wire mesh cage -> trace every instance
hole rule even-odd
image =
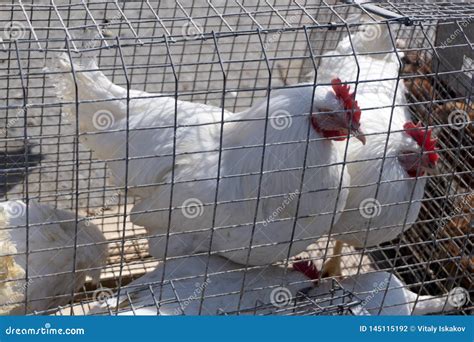
[[[470,314],[472,310],[473,234],[472,218],[473,120],[472,91],[474,20],[474,5],[468,2],[248,1],[158,1],[15,1],[0,3],[0,25],[3,29],[0,49],[1,191],[0,309],[3,314],[222,314],[287,315]]]

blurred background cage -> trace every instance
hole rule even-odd
[[[225,109],[234,112],[245,109],[267,95],[269,80],[274,88],[303,82],[322,54],[335,48],[348,31],[356,31],[359,24],[349,21],[350,15],[366,13],[372,23],[390,21],[397,45],[404,54],[400,77],[409,90],[408,100],[413,117],[434,127],[440,142],[440,174],[429,178],[417,224],[397,239],[381,246],[359,249],[346,247],[343,252],[344,275],[387,269],[398,277],[415,293],[437,295],[443,294],[458,286],[472,291],[473,257],[472,219],[473,119],[472,93],[473,85],[474,4],[468,2],[388,1],[362,4],[335,1],[299,0],[171,1],[53,0],[47,1],[4,1],[0,2],[0,26],[4,28],[0,49],[0,110],[1,134],[0,185],[2,200],[33,199],[51,206],[76,212],[97,224],[106,236],[110,254],[98,288],[88,283],[71,297],[71,308],[60,308],[60,314],[84,314],[100,288],[116,290],[156,267],[161,262],[148,254],[145,230],[130,223],[127,214],[135,200],[109,181],[107,165],[79,143],[75,122],[64,116],[44,68],[48,60],[61,51],[96,55],[102,71],[116,84],[139,90],[168,94],[183,100],[220,106],[224,94]],[[309,252],[320,267],[329,244],[325,241],[313,244]],[[327,314],[327,310],[305,307],[304,301],[296,304],[290,314]],[[461,129],[447,117],[456,109],[468,113],[468,120]],[[357,302],[355,298],[349,305],[333,310],[329,314],[350,314]],[[468,314],[472,309],[472,302],[453,313]],[[56,307],[38,314],[57,314]],[[124,64],[128,73],[128,81],[124,75]],[[255,314],[259,314],[259,306],[256,302]],[[384,20],[373,15],[384,14]]]

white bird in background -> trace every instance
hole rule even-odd
[[[328,232],[332,221],[336,222],[339,215],[333,213],[343,209],[347,194],[348,174],[344,172],[341,185],[342,158],[332,141],[343,140],[351,133],[364,143],[359,126],[360,112],[348,86],[341,85],[339,80],[334,78],[332,86],[319,86],[314,89],[313,84],[301,84],[294,87],[272,91],[268,104],[268,122],[266,126],[267,99],[261,100],[243,112],[233,113],[207,105],[182,101],[162,95],[130,90],[129,108],[127,112],[127,90],[111,82],[99,69],[92,59],[87,65],[74,65],[79,98],[75,99],[75,85],[68,56],[61,55],[53,63],[52,69],[58,72],[54,76],[57,95],[67,101],[87,101],[80,104],[78,114],[73,105],[66,108],[73,117],[78,116],[82,142],[93,151],[98,158],[107,161],[116,185],[123,187],[127,184],[130,194],[139,197],[131,213],[131,221],[148,229],[150,254],[156,257],[187,255],[195,252],[213,250],[237,263],[253,265],[268,264],[302,252],[315,239]],[[258,212],[254,226],[255,211],[259,185],[261,162],[265,154]],[[297,222],[293,225],[304,165],[305,171]],[[173,182],[172,218],[169,223],[170,191]],[[222,140],[220,145],[222,114],[224,118]],[[173,142],[176,113],[176,147]],[[129,161],[125,162],[127,144]],[[127,166],[129,179],[124,179]],[[266,136],[265,150],[262,146]],[[217,205],[214,205],[217,190]],[[216,178],[219,174],[218,190]],[[252,249],[248,258],[250,244]]]
[[[299,271],[277,266],[254,267],[246,270],[243,265],[236,264],[225,258],[216,255],[212,256],[195,255],[189,257],[167,260],[164,279],[163,275],[163,264],[159,265],[156,269],[137,279],[121,289],[120,299],[112,297],[92,308],[89,314],[95,314],[115,312],[118,304],[119,315],[210,315],[229,313],[254,314],[257,306],[257,314],[278,314],[278,310],[284,311],[294,305],[294,299],[299,291],[314,285],[311,279]],[[241,295],[241,290],[245,274],[245,283]],[[159,312],[156,304],[159,301]],[[316,274],[310,277],[318,278]]]
[[[319,278],[318,272],[303,260],[296,263],[299,269],[303,269],[307,275],[294,269],[285,271],[284,267],[276,266],[256,267],[248,269],[241,298],[241,289],[245,268],[219,256],[210,256],[207,268],[208,256],[191,256],[186,258],[168,260],[163,278],[163,265],[159,266],[153,271],[134,281],[121,290],[120,300],[115,296],[93,306],[89,314],[105,314],[114,313],[118,306],[118,315],[197,315],[234,314],[287,314],[306,309],[315,309],[315,302],[321,308],[334,311],[340,306],[351,307],[359,314],[384,315],[418,315],[448,311],[453,308],[446,300],[446,296],[437,297],[426,295],[419,296],[409,290],[397,277],[386,272],[379,272],[355,275],[340,281],[341,287],[335,287],[331,279],[321,279],[316,285],[314,281]],[[309,297],[311,301],[304,303],[300,302]],[[304,292],[307,296],[298,296],[298,292]],[[360,301],[357,307],[353,307],[353,302]]]
[[[106,264],[107,252],[106,240],[100,230],[92,224],[87,225],[82,221],[77,224],[77,248],[74,248],[76,227],[74,214],[63,210],[55,209],[30,199],[28,209],[24,202],[18,201],[0,202],[0,314],[20,315],[25,313],[24,301],[28,300],[27,313],[44,310],[69,303],[72,291],[77,292],[84,284],[87,276],[91,277],[93,282],[98,282],[101,268]],[[74,259],[76,260],[76,272],[72,274]],[[28,212],[28,228],[26,228]],[[28,246],[26,240],[28,233]],[[28,260],[26,254],[28,248]],[[24,295],[27,288],[27,296]]]
[[[367,150],[362,150],[350,143],[347,161],[352,163],[348,164],[348,170],[351,176],[351,186],[357,186],[350,190],[345,209],[336,225],[334,225],[333,233],[342,233],[335,238],[357,247],[372,246],[392,240],[411,227],[418,217],[427,179],[424,175],[434,169],[439,158],[436,152],[436,140],[431,137],[432,132],[409,121],[405,121],[399,116],[394,115],[392,122],[390,136],[383,134],[372,135],[367,138]],[[383,118],[378,119],[374,117],[374,121],[366,123],[368,133],[388,131]],[[388,138],[387,149],[383,163],[385,145]],[[382,174],[378,185],[382,166]]]
[[[364,113],[360,121],[367,139],[367,144],[362,148],[350,140],[347,145],[347,168],[350,175],[350,190],[344,211],[331,232],[337,241],[334,250],[335,258],[328,261],[323,268],[323,275],[340,275],[340,255],[342,248],[341,241],[357,247],[372,246],[392,240],[411,227],[418,217],[427,178],[420,178],[435,168],[438,158],[436,152],[436,140],[432,138],[431,129],[423,128],[420,123],[416,125],[412,122],[407,106],[403,81],[398,82],[400,66],[399,60],[395,49],[387,26],[383,24],[360,26],[361,30],[342,40],[335,50],[325,56],[352,53],[352,45],[357,53],[372,53],[368,55],[357,55],[358,67],[353,56],[322,58],[317,78],[324,82],[331,77],[331,72],[338,73],[349,82],[358,82],[356,93],[359,105]],[[346,143],[336,145],[342,155],[345,151]]]
[[[392,35],[387,24],[374,23],[357,26],[351,29],[351,37],[347,36],[340,41],[334,50],[329,51],[322,56],[317,71],[317,82],[326,82],[338,75],[347,82],[357,84],[355,91],[359,104],[365,103],[365,107],[373,107],[385,105],[392,105],[395,93],[397,101],[404,101],[404,95],[406,91],[403,81],[398,82],[401,60],[404,54],[394,47],[393,39],[395,26],[391,24]],[[306,76],[308,80],[312,80],[314,76],[313,72]]]

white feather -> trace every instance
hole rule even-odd
[[[331,302],[332,306],[353,301],[354,299],[347,295],[352,292],[361,302],[361,308],[365,309],[370,315],[400,315],[404,316],[409,315],[438,314],[453,308],[449,303],[445,295],[436,297],[428,295],[419,295],[409,290],[405,284],[394,275],[387,272],[374,272],[351,276],[343,279],[340,283],[344,290],[341,289],[331,292],[333,300]],[[308,296],[316,296],[330,292],[332,288],[332,282],[325,278],[319,285],[308,292]]]
[[[218,256],[211,256],[207,267],[208,256],[192,256],[186,258],[167,260],[164,279],[162,265],[131,283],[122,289],[119,301],[115,296],[92,308],[90,314],[114,312],[118,303],[120,315],[214,315],[222,313],[230,313],[249,310],[247,314],[252,314],[255,307],[264,304],[269,305],[258,313],[269,313],[291,306],[298,291],[312,286],[312,282],[301,273],[278,266],[259,267],[245,271],[245,267]],[[282,307],[272,306],[271,302],[278,303]],[[240,294],[245,275],[244,291]],[[203,297],[202,308],[200,312],[201,297]],[[161,304],[158,312],[156,302]]]
[[[386,24],[368,24],[355,27],[355,32],[351,32],[351,37],[347,36],[341,40],[335,49],[323,55],[317,70],[317,82],[328,82],[336,76],[347,82],[353,83],[352,87],[356,92],[356,97],[361,107],[371,106],[391,106],[394,100],[394,94],[397,94],[395,98],[400,102],[406,91],[403,81],[398,82],[400,63],[403,53],[395,49],[392,38],[396,33],[392,24],[391,29],[391,34]],[[364,101],[359,97],[367,94],[373,94],[377,97]],[[306,76],[308,80],[314,80],[314,72]]]
[[[366,112],[362,115],[361,124],[367,134],[377,134],[367,136],[367,144],[362,149],[350,140],[347,153],[348,171],[351,177],[351,187],[344,211],[334,228],[332,233],[343,234],[335,236],[336,239],[357,247],[371,246],[392,240],[405,231],[409,229],[416,220],[420,210],[426,182],[426,177],[417,179],[409,177],[397,158],[401,151],[413,151],[420,152],[419,145],[403,130],[403,114],[398,112],[405,110],[397,107],[393,116],[391,126],[389,130],[389,118],[384,117],[384,113],[379,113],[383,116],[372,115]],[[383,163],[385,144],[388,144]],[[370,210],[370,203],[374,203],[374,207]],[[346,147],[340,144],[341,151]],[[380,178],[380,172],[383,164],[383,170]]]
[[[343,288],[335,287],[331,279],[322,279],[319,284],[315,285],[301,273],[293,270],[286,270],[279,266],[271,266],[251,268],[246,271],[244,267],[219,256],[211,256],[207,267],[208,256],[193,256],[188,258],[176,259],[167,261],[164,279],[162,265],[123,288],[119,299],[115,296],[107,299],[104,303],[96,303],[88,314],[99,314],[114,313],[118,306],[118,315],[199,315],[234,314],[239,311],[243,314],[284,314],[295,305],[301,307],[295,300],[298,292],[303,291],[318,304],[312,309],[331,308],[344,304],[363,314],[362,308],[372,315],[418,315],[432,313],[438,313],[452,309],[445,296],[419,296],[409,290],[397,277],[386,272],[379,272],[355,275],[344,279],[340,282]],[[241,296],[241,287],[246,272],[245,284]],[[352,306],[355,301],[359,301],[358,308]],[[352,292],[356,297],[348,296]]]
[[[233,113],[208,105],[179,101],[163,95],[132,91],[131,95],[148,98],[131,99],[128,120],[126,113],[126,90],[111,83],[99,70],[93,61],[86,67],[75,66],[79,100],[102,100],[80,104],[78,114],[73,105],[67,109],[74,116],[79,115],[81,133],[94,131],[94,135],[82,135],[84,144],[94,151],[97,158],[120,160],[107,162],[116,184],[121,187],[128,185],[130,194],[139,197],[131,213],[131,222],[145,227],[151,237],[149,241],[151,255],[156,257],[185,255],[200,251],[228,251],[220,253],[238,263],[246,264],[249,245],[261,247],[252,249],[248,263],[252,265],[268,264],[299,253],[317,238],[329,231],[334,211],[342,211],[347,195],[348,173],[344,174],[341,192],[336,206],[336,200],[341,177],[342,165],[332,165],[342,160],[333,142],[324,139],[313,129],[308,130],[310,141],[306,161],[306,167],[297,223],[293,232],[297,200],[295,192],[299,191],[305,157],[305,148],[313,90],[312,85],[272,91],[268,113],[270,120],[292,120],[287,129],[279,129],[278,122],[267,125],[266,144],[280,144],[266,147],[257,223],[252,234],[258,190],[267,105],[266,99],[241,113]],[[60,98],[75,101],[74,81],[70,74],[71,67],[66,56],[59,56],[54,67],[64,74],[56,74],[55,82]],[[330,87],[317,87],[314,96],[314,107],[343,110]],[[94,114],[106,110],[113,115],[114,123],[102,131],[93,124]],[[219,159],[221,119],[224,115],[221,168],[216,211],[214,225],[213,218]],[[173,167],[173,153],[175,153],[172,219],[169,224],[170,193]],[[125,183],[125,148],[127,144],[127,121],[130,131],[128,137],[129,155],[128,170],[129,178]],[[182,206],[191,200],[198,204],[190,215]],[[173,144],[175,109],[177,120],[176,142],[175,151]],[[212,226],[228,228],[210,230]],[[289,252],[292,235],[294,241]],[[118,97],[122,99],[103,102]],[[272,198],[261,198],[265,196],[277,196]]]
[[[416,141],[406,134],[403,127],[404,123],[411,120],[406,106],[405,89],[402,81],[398,82],[401,53],[395,49],[387,24],[361,25],[359,30],[351,35],[352,41],[346,36],[335,49],[324,56],[347,55],[339,57],[322,58],[318,73],[318,79],[327,82],[333,77],[332,73],[337,73],[344,80],[358,82],[356,97],[362,112],[360,123],[362,130],[366,135],[367,142],[364,147],[350,139],[348,143],[346,160],[351,186],[345,208],[339,220],[332,231],[336,239],[357,247],[371,246],[392,240],[405,231],[416,221],[421,205],[426,179],[422,178],[417,180],[409,177],[398,161],[397,157],[401,151],[413,151],[420,154],[420,149]],[[359,206],[372,200],[375,196],[380,206],[375,208],[377,215],[371,218],[362,215]],[[344,155],[346,143],[336,143],[340,153]],[[379,180],[387,138],[388,142],[382,174]],[[357,54],[357,59],[352,55],[354,50]]]
[[[5,314],[25,314],[23,301],[27,299],[28,303],[27,312],[40,311],[66,304],[70,301],[70,294],[80,289],[85,282],[86,275],[92,277],[92,281],[98,281],[101,269],[105,264],[107,256],[107,247],[104,237],[98,228],[92,224],[87,226],[84,222],[78,222],[77,229],[76,272],[72,274],[75,249],[75,214],[49,207],[30,199],[28,209],[28,228],[26,228],[27,209],[25,203],[21,201],[9,201],[0,203],[0,235],[1,239],[0,262],[0,310]],[[28,233],[28,261],[26,255],[27,235]],[[28,270],[28,279],[24,279]],[[24,296],[26,287],[28,296]]]

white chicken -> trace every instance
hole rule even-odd
[[[387,24],[372,23],[354,27],[351,31],[351,37],[347,36],[340,41],[335,49],[326,53],[321,57],[319,66],[317,70],[317,81],[326,82],[338,75],[347,82],[357,84],[355,91],[360,106],[363,102],[365,108],[369,108],[381,106],[392,106],[395,93],[398,102],[404,100],[406,89],[402,81],[398,82],[401,59],[404,55],[401,51],[395,49],[393,41],[394,31],[390,32]],[[314,72],[306,76],[308,80],[312,80]],[[375,94],[379,96],[369,96]]]
[[[357,247],[372,246],[392,240],[411,227],[417,218],[421,207],[426,181],[425,173],[430,172],[435,168],[439,157],[435,150],[436,141],[431,136],[431,131],[409,121],[404,121],[402,116],[394,115],[392,122],[390,135],[384,134],[370,135],[367,139],[367,150],[359,149],[351,143],[347,153],[348,169],[351,179],[351,187],[345,209],[338,222],[334,226],[332,232],[337,235],[336,239]],[[381,117],[373,117],[372,122],[365,122],[368,134],[387,131],[388,123]],[[384,149],[388,138],[387,148],[384,161]]]
[[[311,279],[298,270],[285,270],[285,267],[275,266],[256,267],[245,270],[245,267],[217,255],[208,257],[207,255],[197,255],[189,257],[167,260],[165,274],[163,279],[163,265],[158,266],[155,270],[137,279],[121,290],[120,300],[115,296],[93,307],[89,314],[114,313],[118,306],[120,315],[210,315],[234,313],[247,314],[255,314],[254,310],[257,306],[259,313],[272,313],[278,310],[284,310],[294,304],[294,299],[299,291],[314,285]],[[242,294],[241,289],[245,276],[245,282]],[[156,302],[159,302],[159,311],[157,307]],[[317,278],[316,274],[310,277]]]
[[[358,31],[342,40],[335,50],[326,55],[353,54],[352,46],[357,54],[357,64],[354,56],[344,56],[327,58],[323,57],[319,68],[318,79],[326,82],[333,72],[341,75],[349,82],[357,82],[356,93],[359,105],[364,113],[360,121],[366,135],[367,145],[361,148],[351,141],[348,142],[346,161],[350,179],[350,190],[344,211],[331,232],[337,241],[334,254],[339,254],[324,266],[323,275],[340,275],[340,261],[341,241],[357,247],[372,246],[392,240],[405,231],[416,221],[421,206],[426,180],[423,176],[435,168],[438,158],[436,151],[436,142],[431,136],[431,130],[411,122],[411,117],[406,105],[405,88],[402,81],[398,81],[402,53],[396,50],[386,24],[362,25]],[[346,144],[337,143],[341,155],[346,151]]]
[[[315,287],[308,291],[308,296],[312,297],[319,296],[326,293],[331,293],[331,300],[327,303],[336,306],[343,303],[347,303],[355,299],[349,296],[344,291],[348,291],[358,297],[361,301],[359,308],[355,308],[358,314],[364,314],[361,309],[366,309],[365,314],[375,315],[414,315],[437,314],[448,311],[454,308],[447,299],[446,295],[441,296],[419,295],[409,290],[405,284],[394,275],[387,272],[374,272],[350,276],[340,281],[342,288],[331,292],[333,285],[330,279],[324,279]]]
[[[40,311],[66,304],[70,301],[71,293],[75,292],[83,286],[88,275],[94,281],[98,281],[101,269],[105,265],[107,256],[107,247],[104,236],[98,228],[91,224],[87,225],[82,221],[77,224],[77,248],[74,248],[75,236],[75,214],[66,211],[53,208],[30,199],[28,209],[24,202],[18,200],[0,203],[0,313],[16,315],[25,313],[24,301],[27,300],[26,312]],[[72,273],[74,258],[76,263],[76,273]],[[28,247],[28,258],[26,253]]]
[[[311,84],[301,84],[294,87],[272,91],[267,105],[267,99],[262,100],[243,112],[231,113],[216,107],[177,100],[161,95],[131,90],[127,111],[127,90],[112,83],[98,68],[93,59],[86,65],[75,65],[75,79],[79,96],[75,99],[75,85],[68,56],[60,55],[51,68],[57,71],[54,78],[58,96],[68,101],[81,101],[78,114],[74,105],[66,108],[73,117],[78,116],[82,142],[92,150],[99,159],[109,160],[108,165],[118,186],[128,186],[130,194],[139,197],[131,213],[131,221],[148,229],[150,253],[156,257],[187,255],[202,251],[216,251],[237,263],[253,265],[268,264],[300,253],[315,239],[328,232],[332,221],[336,222],[345,202],[349,180],[347,173],[342,176],[341,157],[332,140],[344,140],[351,132],[364,142],[359,126],[360,112],[348,86],[341,85],[339,79],[332,80],[332,85],[315,87]],[[304,178],[298,215],[296,211],[304,168]],[[264,157],[261,181],[259,177]],[[126,164],[126,145],[129,159]],[[173,188],[171,206],[171,183]],[[175,125],[177,128],[174,146]]]
[[[313,305],[312,310],[317,310],[314,304],[316,302],[319,310],[324,309],[332,310],[342,305],[353,308],[354,313],[377,315],[417,315],[447,311],[452,308],[444,296],[437,297],[425,295],[419,296],[409,290],[397,277],[386,272],[379,272],[355,275],[341,281],[341,287],[335,287],[332,279],[321,279],[316,285],[313,281],[320,277],[311,264],[300,260],[297,264],[299,270],[303,269],[305,274],[294,269],[285,271],[284,267],[272,266],[251,268],[246,271],[243,267],[219,256],[210,256],[208,269],[206,266],[208,256],[193,256],[188,258],[171,260],[167,261],[165,278],[162,286],[163,266],[159,266],[153,271],[139,278],[121,290],[120,300],[115,296],[107,299],[101,303],[96,303],[89,314],[104,314],[115,313],[118,305],[118,315],[205,315],[228,314],[288,314],[294,307],[301,311],[305,307]],[[298,298],[308,298],[312,298],[311,303],[298,304]],[[245,271],[247,272],[243,294],[240,292]],[[360,305],[353,307],[353,303],[360,298]],[[298,296],[298,292],[304,292],[307,296]],[[350,293],[356,294],[356,298],[347,295]]]

